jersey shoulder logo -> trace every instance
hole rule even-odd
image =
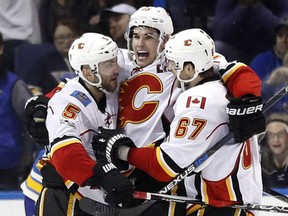
[[[187,98],[186,107],[187,108],[199,108],[204,109],[205,107],[206,99],[205,97],[197,96],[190,96]]]
[[[77,90],[74,91],[74,92],[70,94],[71,96],[76,98],[77,99],[86,107],[87,105],[91,103],[91,101],[88,96],[84,93]]]

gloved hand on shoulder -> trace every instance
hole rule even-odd
[[[227,106],[227,113],[229,116],[229,126],[230,130],[234,133],[234,137],[236,142],[243,142],[255,135],[265,131],[266,125],[265,118],[262,111],[263,103],[261,97],[251,96],[240,98],[229,98],[230,103]]]

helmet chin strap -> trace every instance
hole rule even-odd
[[[102,84],[102,79],[99,73],[95,72],[96,73],[92,73],[100,80],[96,83],[94,83],[86,79],[82,73],[79,73],[79,77],[86,82],[91,85],[96,87],[101,91],[105,93],[108,92],[104,89],[103,89],[102,85],[101,82]]]
[[[185,85],[185,83],[188,83],[193,81],[197,78],[199,73],[195,71],[195,72],[192,78],[188,79],[189,80],[184,80],[180,78],[180,74],[182,70],[177,69],[176,72],[177,70],[177,78],[180,82],[180,84],[182,91],[185,91],[186,90]]]

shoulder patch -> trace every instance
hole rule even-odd
[[[203,109],[205,108],[206,99],[205,97],[197,96],[190,96],[187,98],[186,107],[186,108],[197,107]]]
[[[87,105],[91,103],[91,101],[88,96],[84,93],[77,90],[74,91],[74,92],[70,94],[71,96],[76,98],[77,99],[86,107]]]

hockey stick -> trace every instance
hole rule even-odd
[[[263,189],[264,193],[265,193],[270,196],[282,201],[288,203],[288,197],[270,188],[264,187]]]
[[[164,194],[168,192],[185,178],[189,175],[195,174],[194,170],[201,165],[211,156],[219,149],[235,136],[231,130],[227,135],[223,137],[220,141],[205,152],[198,157],[192,164],[185,168],[185,170],[174,178],[172,181],[159,191],[160,194]],[[96,201],[91,202],[88,198],[82,198],[80,201],[80,207],[83,211],[92,215],[102,215],[99,213],[100,209],[96,214],[89,211],[94,202],[96,210],[98,207],[98,205],[101,205],[102,211],[105,212],[111,212],[110,216],[123,216],[128,215],[124,212],[129,210],[129,208],[120,208],[103,204]],[[266,102],[263,108],[263,114],[272,106],[283,97],[288,91],[288,85],[280,90]],[[146,210],[156,202],[156,200],[150,200],[152,201],[147,201],[143,204],[142,204],[137,207],[141,208],[142,212]],[[137,206],[133,208],[136,211]],[[137,212],[135,215],[142,213]],[[145,204],[145,208],[141,207]]]
[[[210,205],[200,200],[194,199],[187,197],[153,193],[134,191],[134,198],[148,200],[140,205],[130,208],[118,208],[97,202],[91,199],[85,197],[81,199],[79,204],[81,209],[85,209],[86,212],[92,215],[99,216],[112,216],[110,215],[116,216],[139,215],[144,211],[152,205],[150,204],[159,201],[174,202],[201,205],[202,209]],[[278,206],[258,204],[244,204],[240,205],[225,206],[228,208],[233,208],[246,210],[257,211],[261,211],[279,213],[288,213],[288,207],[284,206]]]
[[[204,208],[210,205],[205,203],[200,200],[194,199],[187,197],[180,196],[176,196],[164,194],[144,192],[135,191],[134,194],[134,198],[148,200],[154,200],[172,202],[195,204],[201,205],[203,209]],[[262,211],[280,213],[288,213],[288,207],[286,206],[275,206],[271,205],[253,204],[241,204],[243,205],[238,205],[226,206],[224,207],[232,208],[243,209],[247,210]]]
[[[153,202],[153,203],[157,201],[154,201],[144,202],[143,204],[135,206],[136,207],[126,208],[122,208],[116,207],[101,203],[86,197],[83,197],[79,202],[79,206],[82,210],[90,215],[99,216],[130,216],[139,215],[146,210],[151,206],[150,203]]]

